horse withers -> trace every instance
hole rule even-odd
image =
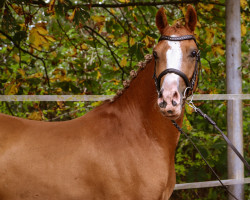
[[[128,87],[111,101],[107,101],[82,117],[70,121],[60,122],[47,122],[33,121],[0,114],[0,200],[31,200],[35,199],[42,200],[119,200],[150,200],[169,199],[175,184],[174,156],[179,134],[170,121],[175,119],[180,126],[183,119],[183,95],[187,87],[186,82],[191,80],[195,70],[196,60],[194,54],[198,51],[194,40],[171,41],[163,39],[155,46],[153,56],[148,57],[137,72],[132,72],[133,76]],[[159,10],[156,16],[156,24],[162,36],[177,37],[188,35],[193,35],[197,20],[196,13],[192,6],[188,6],[184,26],[177,24],[169,27],[163,7]],[[153,73],[158,79],[157,90],[152,77]],[[172,69],[168,73],[161,75],[165,69]],[[177,75],[181,73],[185,75]]]

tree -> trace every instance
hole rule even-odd
[[[195,6],[198,16],[198,24],[195,33],[201,49],[202,65],[202,76],[197,93],[226,93],[225,80],[225,0],[202,1],[198,0],[174,1],[157,1],[101,0],[83,1],[61,0],[3,0],[0,4],[1,27],[0,32],[0,92],[5,95],[18,94],[114,94],[123,87],[121,83],[128,78],[130,70],[137,69],[137,63],[143,59],[145,54],[152,53],[152,48],[159,37],[155,24],[155,15],[159,7],[165,6],[170,24],[181,21],[185,13],[187,3],[191,3]],[[98,102],[93,103],[83,102],[17,102],[9,103],[0,101],[0,111],[12,115],[39,120],[66,120],[81,116],[100,103]],[[199,117],[192,114],[192,110],[187,107],[184,124],[185,130],[190,133],[204,154],[209,158],[209,162],[215,166],[217,171],[222,177],[226,178],[225,169],[226,147],[217,133]],[[181,138],[177,152],[176,159],[177,182],[186,182],[206,180],[213,179],[212,175],[202,163],[201,159],[184,138]],[[249,1],[241,0],[242,18],[242,55],[243,89],[244,93],[250,93],[248,64],[249,34],[247,30],[249,26]],[[207,113],[225,130],[226,124],[226,102],[204,102],[195,103]],[[218,190],[210,189],[181,193],[175,192],[172,198],[183,199],[212,199],[225,199],[225,195]],[[244,133],[246,149],[250,138],[249,131],[249,101],[244,101]],[[245,156],[250,157],[250,152]]]

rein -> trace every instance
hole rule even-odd
[[[167,70],[162,71],[158,77],[156,75],[156,60],[155,58],[155,62],[153,78],[155,82],[157,92],[159,97],[161,97],[162,96],[160,86],[161,80],[163,76],[169,73],[174,73],[182,77],[185,82],[186,86],[186,88],[184,91],[184,99],[187,98],[189,93],[188,90],[190,90],[192,95],[193,95],[193,91],[197,76],[198,76],[198,66],[200,63],[200,50],[198,50],[195,56],[196,58],[195,67],[194,72],[190,81],[189,80],[185,74],[181,71],[173,68],[165,69]],[[250,171],[250,166],[248,163],[228,138],[219,128],[215,122],[207,115],[194,105],[191,99],[187,104],[194,109],[196,113],[197,113],[204,118],[211,124],[220,132],[224,139],[230,147],[245,165],[248,171]],[[180,127],[173,119],[172,121],[173,125],[177,128],[180,133],[184,134],[187,139],[191,142],[194,147],[198,152],[201,156],[202,158],[213,173],[222,186],[234,199],[238,200],[238,198],[236,198],[234,194],[232,194],[222,182],[217,174],[209,164],[206,160],[205,158],[191,139]],[[193,35],[185,35],[183,36],[177,37],[165,36],[161,36],[158,41],[166,40],[173,41],[194,40],[198,48],[198,43]]]

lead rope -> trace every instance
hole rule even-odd
[[[173,125],[177,128],[180,133],[185,135],[185,137],[189,140],[196,150],[200,155],[206,164],[216,177],[217,179],[220,183],[225,191],[231,195],[234,199],[239,200],[239,199],[234,196],[222,182],[217,174],[209,164],[206,160],[204,156],[202,154],[198,148],[194,143],[190,137],[186,134],[174,120],[172,120]]]
[[[208,115],[204,113],[198,108],[193,104],[192,100],[193,96],[192,96],[191,100],[188,102],[187,103],[188,105],[194,109],[196,113],[197,113],[205,119],[211,124],[219,131],[223,138],[227,143],[230,147],[240,159],[244,164],[249,172],[250,172],[250,165],[248,163],[241,154],[235,147],[232,143],[228,138],[217,125]]]
[[[234,146],[224,133],[220,130],[216,123],[207,115],[194,105],[192,101],[193,99],[193,94],[191,98],[191,99],[187,104],[194,109],[196,113],[197,113],[204,118],[211,124],[220,132],[223,137],[223,138],[237,155],[245,165],[247,168],[249,172],[250,170],[250,166],[248,163]],[[172,120],[173,125],[177,128],[180,133],[185,135],[185,137],[189,140],[196,150],[200,155],[206,164],[216,177],[217,179],[220,183],[225,191],[233,197],[234,199],[239,200],[239,199],[234,196],[222,182],[217,174],[209,164],[198,148],[194,143],[190,137],[186,134],[174,120]]]

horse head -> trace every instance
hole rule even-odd
[[[194,90],[195,84],[197,77],[197,64],[199,60],[199,52],[195,38],[193,36],[197,21],[197,17],[196,12],[193,7],[189,4],[185,17],[185,25],[177,23],[171,27],[168,23],[164,8],[159,9],[156,16],[156,24],[161,34],[158,44],[153,48],[153,54],[155,61],[155,71],[154,76],[158,94],[158,98],[157,102],[163,115],[172,120],[179,118],[182,112],[183,105],[186,97],[191,91],[189,90]]]

